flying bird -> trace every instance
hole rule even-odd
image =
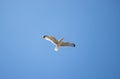
[[[57,51],[58,51],[59,47],[62,46],[68,46],[75,47],[75,44],[70,42],[63,42],[63,39],[65,38],[60,38],[62,39],[58,40],[52,36],[45,35],[41,37],[43,37],[43,38],[51,42],[56,46],[54,50]]]

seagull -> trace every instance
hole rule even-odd
[[[75,47],[75,44],[70,42],[63,42],[63,39],[65,38],[60,38],[62,39],[58,40],[52,36],[45,35],[41,37],[49,41],[55,45],[56,46],[54,50],[57,51],[58,51],[59,47],[62,46],[62,47],[67,46]]]

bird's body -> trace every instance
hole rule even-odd
[[[57,39],[52,36],[44,35],[43,38],[51,42],[56,46],[54,50],[57,51],[58,51],[59,47],[62,46],[70,46],[75,47],[75,44],[73,43],[67,42],[63,42],[63,38],[59,39],[61,40],[55,40]]]

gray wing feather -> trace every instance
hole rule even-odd
[[[70,46],[75,47],[75,44],[73,43],[68,42],[64,42],[60,45],[63,46]]]
[[[52,36],[44,36],[45,39],[53,43],[53,44],[57,44],[58,42],[58,40],[55,40],[57,39]]]

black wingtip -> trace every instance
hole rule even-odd
[[[74,45],[73,43],[73,47],[76,47],[75,43]]]
[[[49,35],[43,35],[45,36],[41,36],[44,38]]]

